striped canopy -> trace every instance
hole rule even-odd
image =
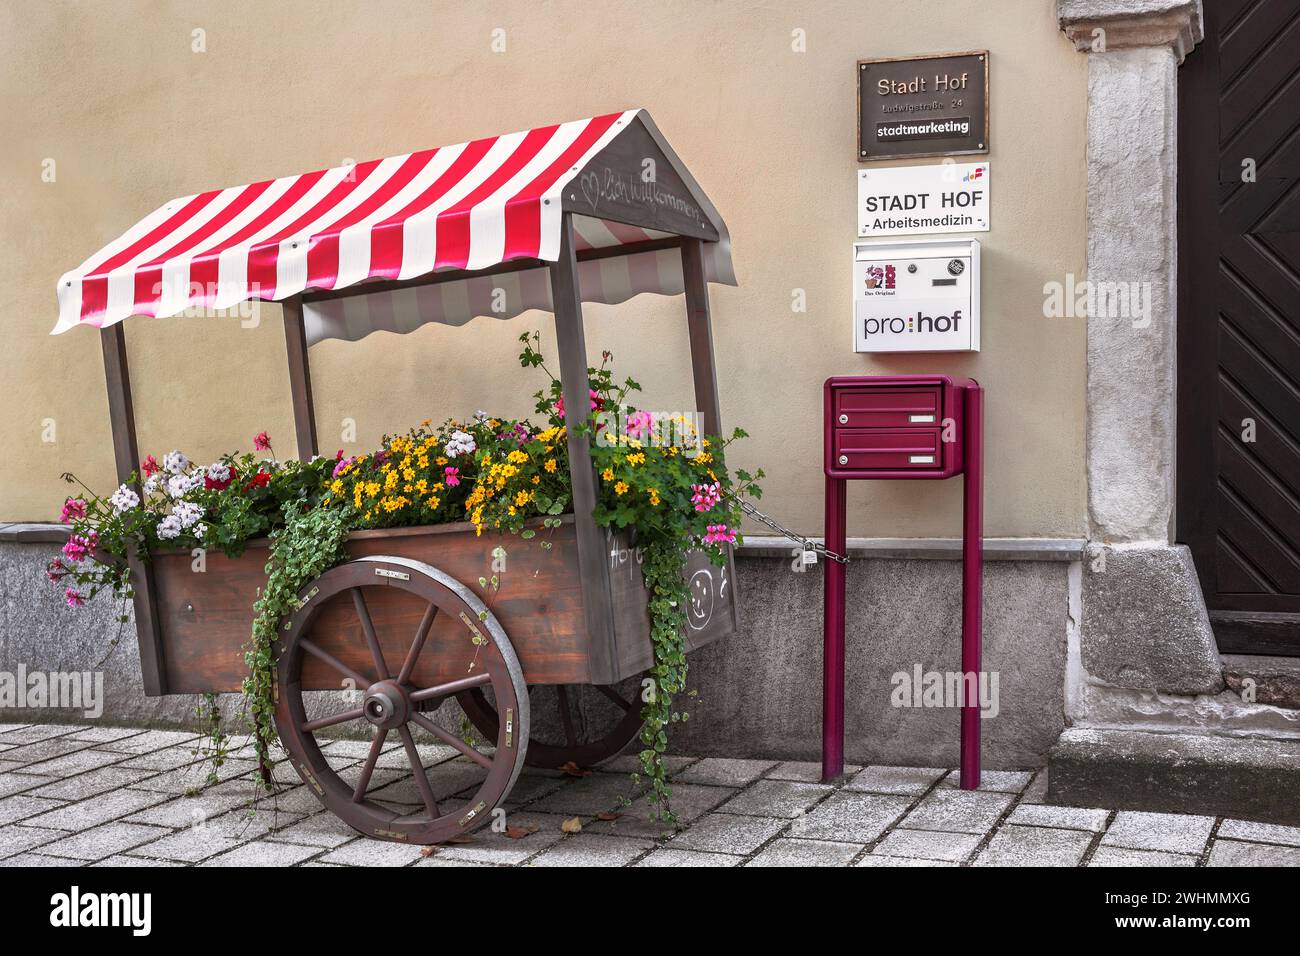
[[[479,314],[507,318],[531,308],[551,309],[546,263],[559,257],[563,213],[572,212],[583,300],[616,303],[644,291],[675,295],[683,290],[680,254],[663,241],[677,235],[706,239],[705,269],[708,281],[735,284],[726,229],[718,213],[643,110],[629,111],[184,197],[168,202],[58,280],[59,319],[54,334],[82,324],[103,328],[132,315],[170,316],[203,309],[227,309],[249,300],[303,299],[308,342],[329,338],[358,339],[378,329],[405,332],[431,321],[460,324]],[[367,280],[394,280],[375,287],[367,289]],[[518,269],[493,268],[517,261]]]

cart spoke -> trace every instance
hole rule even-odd
[[[317,730],[357,719],[361,719],[364,715],[362,708],[357,708],[302,723],[299,728],[306,732],[313,732]]]
[[[417,690],[410,695],[410,699],[414,702],[420,702],[436,698],[441,698],[473,688],[489,684],[491,680],[490,673],[483,672],[478,674],[428,688]]]
[[[463,740],[450,733],[418,713],[411,714],[411,720],[436,737],[440,740],[458,750],[467,757],[487,769],[492,769],[492,760],[478,751]]]
[[[567,690],[564,685],[557,685],[557,692],[561,719],[567,743],[571,747],[575,747],[577,743],[577,738],[573,724]]]
[[[631,712],[633,705],[631,702],[625,700],[610,687],[603,685],[594,685],[596,690],[613,702],[625,712]]]
[[[300,638],[298,644],[305,650],[318,658],[335,670],[354,681],[354,689],[364,690],[373,683],[372,679],[363,676],[308,639]]]
[[[378,670],[380,680],[386,679],[390,676],[383,656],[365,600],[360,588],[353,588],[351,592],[356,610],[361,623],[366,640],[372,655],[373,660]]]
[[[438,610],[437,604],[430,604],[420,624],[410,649],[397,678],[399,684],[407,682],[414,668]]]
[[[416,783],[431,820],[437,819],[439,815],[436,800],[421,761],[413,738],[408,726],[404,724],[398,727]]]
[[[376,733],[372,741],[371,749],[363,766],[352,797],[354,803],[362,803],[388,732],[387,728],[376,728]]]

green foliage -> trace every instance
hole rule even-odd
[[[297,594],[305,585],[345,558],[344,544],[351,529],[348,512],[325,508],[306,509],[299,502],[289,501],[283,505],[284,525],[271,534],[270,556],[266,566],[267,582],[254,604],[254,619],[250,641],[245,647],[245,663],[250,671],[243,684],[246,717],[252,725],[254,743],[260,765],[264,771],[264,783],[269,783],[271,749],[275,742],[276,662],[280,623],[302,605]]]

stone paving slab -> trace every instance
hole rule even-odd
[[[1126,811],[1118,812],[1102,839],[1101,845],[1198,855],[1204,850],[1215,822],[1215,817],[1193,815]]]
[[[1202,816],[1047,805],[1045,771],[987,770],[979,791],[960,791],[955,772],[944,768],[856,767],[841,781],[823,786],[818,762],[678,757],[669,760],[676,824],[650,820],[645,780],[634,786],[627,774],[640,769],[636,755],[625,755],[586,775],[532,770],[522,775],[505,806],[513,837],[483,827],[462,841],[432,849],[368,839],[328,812],[283,759],[274,770],[282,790],[269,798],[259,788],[249,747],[235,748],[216,785],[205,786],[206,772],[192,753],[198,738],[192,733],[77,725],[0,724],[0,866],[556,866],[1290,866],[1300,866],[1300,828]],[[444,813],[471,798],[485,771],[438,744],[423,743],[424,758],[439,761],[428,773]],[[401,749],[391,749],[374,777],[372,796],[405,813],[422,805]],[[338,739],[325,746],[344,778],[358,774],[369,742]],[[560,825],[577,817],[582,832],[565,833]]]
[[[864,845],[875,840],[907,811],[912,798],[899,795],[884,795],[841,791],[834,794],[803,817],[794,821],[790,828],[790,835],[795,837],[840,842],[850,842]]]
[[[993,828],[1015,798],[1008,794],[950,789],[937,789],[926,796],[901,824],[908,829],[984,834]]]
[[[1073,867],[1079,864],[1092,842],[1093,834],[1081,831],[1007,825],[1001,829],[975,859],[973,865],[1002,867],[1015,866]]]
[[[1007,819],[1007,824],[1100,832],[1104,830],[1110,811],[1103,809],[1093,809],[1027,804],[1021,803]]]
[[[1205,865],[1215,867],[1257,867],[1300,866],[1300,848],[1295,847],[1217,839]]]
[[[823,798],[833,792],[833,788],[827,785],[803,783],[794,781],[765,779],[756,782],[739,793],[721,807],[724,812],[757,816],[795,818],[801,816]]]
[[[765,867],[809,866],[816,867],[845,867],[865,848],[859,844],[800,839],[777,839],[766,846],[755,856],[744,865],[748,866]]]
[[[715,812],[703,817],[689,828],[673,837],[668,844],[672,849],[691,849],[747,855],[778,834],[788,824],[785,820],[727,814]]]
[[[771,761],[709,757],[699,761],[672,778],[674,782],[740,787],[754,782],[775,766],[777,762]]]
[[[886,836],[871,853],[880,855],[953,862],[960,862],[968,858],[982,840],[977,834],[895,829]]]
[[[873,766],[865,769],[856,775],[845,785],[845,789],[879,793],[921,795],[928,791],[946,774],[946,770],[936,768]]]
[[[1158,851],[1137,850],[1111,846],[1099,846],[1088,863],[1089,867],[1196,867],[1199,857]]]

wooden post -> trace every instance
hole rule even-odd
[[[124,482],[138,468],[139,456],[123,326],[120,322],[100,330],[116,469],[119,482]],[[133,556],[128,561],[133,598],[143,686],[147,696],[159,696],[167,692],[157,609],[154,597],[154,580],[152,564]]]
[[[590,451],[590,435],[577,433],[577,427],[586,423],[590,409],[588,369],[577,266],[571,216],[566,213],[562,219],[560,251],[557,261],[549,266],[562,387],[566,415],[578,556],[587,628],[590,640],[590,682],[598,684],[613,683],[616,663],[613,622],[610,603],[605,535],[593,518],[596,496],[595,473]]]
[[[318,454],[318,447],[306,336],[303,318],[303,305],[300,295],[282,301],[289,376],[294,416],[297,449],[299,460],[306,461]]]
[[[696,404],[703,416],[705,434],[721,436],[720,412],[708,295],[703,259],[704,241],[697,239],[683,239],[681,253]]]

